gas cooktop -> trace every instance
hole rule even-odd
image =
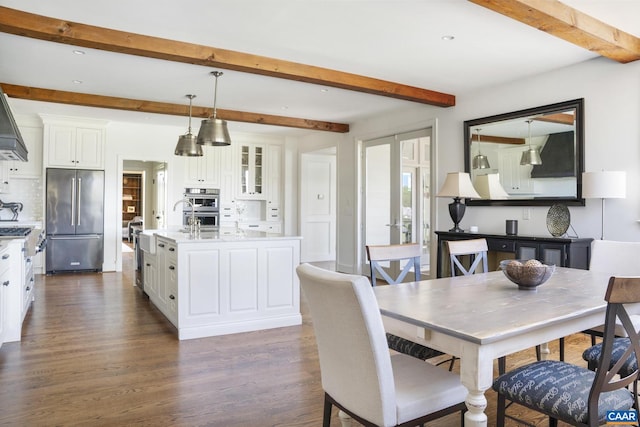
[[[0,237],[14,236],[18,237],[25,236],[29,235],[32,229],[33,228],[27,227],[0,227]]]

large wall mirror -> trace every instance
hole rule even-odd
[[[579,99],[472,120],[464,121],[464,141],[465,171],[470,173],[472,181],[482,199],[466,199],[466,205],[511,205],[520,206],[564,204],[571,205],[584,205],[581,190],[581,176],[584,169],[584,99]]]

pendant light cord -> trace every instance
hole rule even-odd
[[[193,98],[197,95],[193,95],[189,94],[190,95],[185,95],[190,99],[189,110],[189,115],[188,130],[188,134],[191,134],[192,129],[191,125],[192,113],[192,102]]]
[[[215,77],[214,93],[213,112],[212,118],[215,119],[217,118],[217,110],[216,106],[217,102],[217,91],[218,77],[222,75],[223,75],[223,73],[218,71],[214,71],[210,73]]]

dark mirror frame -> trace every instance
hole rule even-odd
[[[541,197],[498,200],[480,199],[465,199],[465,203],[470,206],[550,206],[558,203],[576,206],[584,206],[586,201],[582,197],[582,174],[584,170],[584,98],[531,108],[487,117],[464,121],[464,154],[465,172],[471,173],[471,130],[478,126],[508,120],[575,109],[575,146],[576,194],[575,198],[555,197]]]

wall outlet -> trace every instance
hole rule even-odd
[[[531,208],[524,208],[523,211],[523,220],[530,220],[531,216]]]

